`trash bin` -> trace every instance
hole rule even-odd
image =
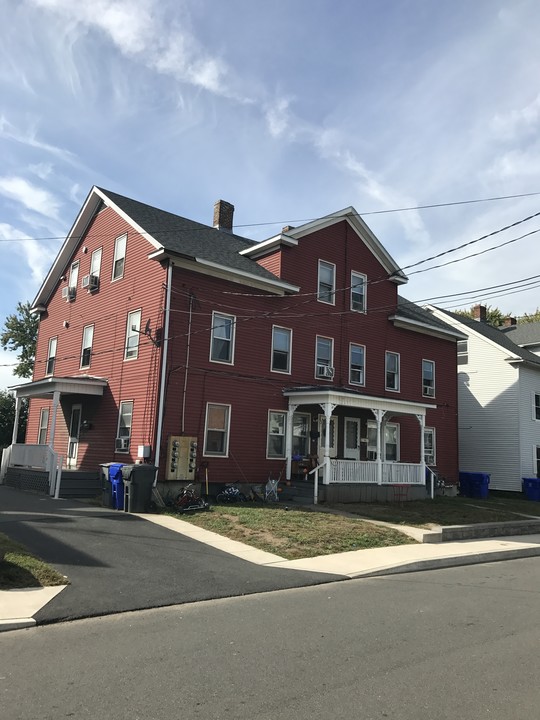
[[[536,501],[540,501],[540,478],[523,478],[523,490],[528,500]]]
[[[460,494],[470,498],[487,499],[489,495],[490,474],[478,472],[459,472],[460,490]]]
[[[122,471],[124,486],[124,509],[126,512],[139,513],[145,513],[150,511],[152,496],[152,490],[155,478],[157,468],[153,465],[147,464],[131,464],[123,466]]]
[[[109,478],[111,485],[111,492],[112,508],[119,510],[124,510],[124,487],[122,471],[123,465],[122,463],[112,463],[109,467]]]
[[[110,462],[100,464],[100,473],[102,496],[102,507],[112,508],[113,506],[112,485],[109,478],[109,469],[111,465],[115,464]]]

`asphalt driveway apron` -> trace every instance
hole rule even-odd
[[[340,580],[339,576],[256,565],[130,514],[68,500],[57,500],[0,486],[0,531],[23,544],[68,577],[71,584],[34,616],[38,623],[45,623],[227,597],[313,585]]]

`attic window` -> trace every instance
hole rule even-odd
[[[457,340],[457,365],[464,364],[468,364],[468,340],[466,339],[464,340]]]

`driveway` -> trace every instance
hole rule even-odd
[[[71,584],[34,616],[37,623],[45,623],[227,597],[314,585],[339,580],[339,576],[322,573],[267,567],[253,564],[130,514],[70,500],[57,500],[0,486],[0,531],[23,544],[68,577]]]

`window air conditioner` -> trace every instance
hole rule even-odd
[[[117,437],[115,443],[115,447],[116,451],[125,451],[129,450],[130,438],[128,437]]]
[[[91,274],[83,276],[82,281],[82,287],[90,291],[95,290],[99,287],[99,277],[96,275]]]
[[[317,377],[324,378],[330,378],[330,379],[334,377],[334,368],[324,365],[317,365]]]
[[[69,302],[70,301],[74,300],[76,295],[76,288],[71,286],[67,286],[63,288],[62,289],[62,298]]]
[[[424,396],[434,397],[434,388],[431,386],[424,386],[423,391]]]

